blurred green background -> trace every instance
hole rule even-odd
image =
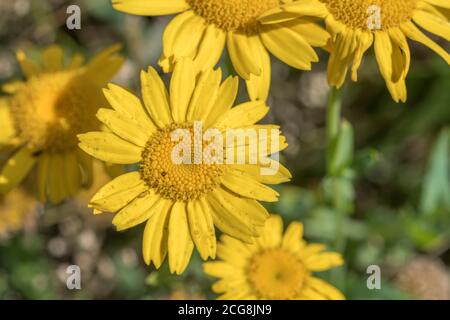
[[[366,57],[357,83],[349,83],[343,90],[343,115],[353,126],[356,145],[351,164],[343,175],[326,178],[325,137],[325,113],[329,89],[326,83],[326,52],[320,51],[322,59],[310,72],[299,72],[273,59],[273,81],[269,103],[272,108],[267,122],[280,124],[290,147],[282,155],[282,160],[294,176],[292,182],[277,188],[281,195],[280,202],[268,207],[272,212],[281,214],[287,223],[295,219],[304,222],[307,240],[328,243],[330,249],[336,248],[336,222],[340,214],[344,214],[341,229],[347,241],[339,247],[344,253],[346,264],[342,269],[320,275],[342,289],[348,299],[450,299],[450,164],[450,75],[448,65],[425,47],[412,44],[413,63],[407,82],[409,97],[406,104],[396,104],[391,100],[371,53]],[[216,298],[209,288],[213,281],[202,273],[200,257],[195,254],[187,271],[181,276],[170,275],[166,267],[156,271],[144,265],[140,251],[143,226],[119,233],[112,228],[110,216],[94,217],[85,205],[88,198],[107,178],[99,167],[98,185],[81,196],[57,206],[36,204],[24,194],[17,194],[11,199],[0,199],[0,299],[188,299]],[[28,53],[52,43],[59,43],[69,50],[82,52],[88,56],[115,42],[123,43],[127,61],[114,81],[133,89],[138,89],[138,71],[150,64],[155,66],[161,49],[161,35],[169,17],[149,18],[126,15],[112,10],[109,0],[82,1],[46,0],[0,0],[0,84],[21,77],[14,51],[21,48]],[[2,230],[1,219],[24,203],[28,204],[25,224],[17,223],[16,230]],[[66,27],[66,7],[71,4],[80,5],[82,14],[81,30],[68,31]],[[66,289],[66,266],[78,264],[82,271],[82,290]],[[382,272],[382,286],[380,290],[368,290],[366,283],[368,276],[366,270],[369,265],[379,265]],[[225,56],[221,65],[227,73],[233,73]],[[243,84],[239,100],[247,99]]]

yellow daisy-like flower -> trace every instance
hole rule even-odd
[[[280,216],[272,215],[267,221],[261,236],[257,238],[255,244],[246,244],[226,235],[223,236],[217,248],[217,254],[221,261],[209,262],[204,264],[204,270],[207,274],[220,279],[212,287],[214,292],[223,294],[218,299],[252,299],[284,300],[323,299],[345,299],[340,291],[326,282],[314,276],[313,272],[325,271],[343,264],[341,254],[333,252],[324,252],[325,246],[317,243],[307,244],[303,239],[303,225],[298,222],[291,222],[283,236],[283,222]]]
[[[321,13],[319,16],[325,18],[327,28],[332,35],[331,54],[328,66],[328,79],[330,84],[340,88],[344,83],[349,66],[351,64],[352,80],[357,82],[357,72],[366,51],[373,45],[376,57],[380,71],[393,98],[397,102],[401,101],[405,102],[407,98],[407,91],[405,82],[410,66],[410,50],[407,39],[413,40],[423,44],[434,51],[450,64],[450,55],[442,48],[421,31],[418,26],[450,42],[450,2],[446,0],[295,0],[290,4],[284,7],[286,14],[302,13],[302,9],[307,3],[320,9]]]
[[[67,197],[73,195],[84,185],[88,185],[91,178],[92,159],[78,149],[76,134],[99,128],[99,123],[95,118],[95,113],[104,101],[101,89],[116,73],[124,61],[123,57],[117,54],[121,46],[113,46],[96,55],[89,63],[83,65],[83,57],[75,54],[66,65],[64,61],[64,53],[61,47],[54,45],[43,50],[41,65],[31,61],[21,50],[17,54],[17,58],[25,75],[26,80],[8,83],[3,88],[5,92],[10,94],[0,107],[0,123],[2,127],[0,134],[0,146],[15,146],[16,150],[0,171],[0,193],[6,193],[21,183],[32,171],[36,172],[38,198],[43,201],[47,199],[54,203],[58,203]]]
[[[329,34],[312,20],[309,13],[286,22],[285,14],[281,11],[280,6],[285,3],[289,3],[293,0],[112,0],[114,8],[120,11],[138,15],[155,16],[180,13],[168,24],[163,36],[163,51],[159,63],[165,72],[171,71],[175,62],[182,57],[189,57],[193,59],[198,70],[205,70],[216,65],[226,45],[236,72],[247,81],[249,95],[252,100],[266,100],[270,88],[271,66],[268,51],[281,60],[291,66],[303,70],[311,70],[311,62],[318,62],[318,57],[313,48],[325,46],[329,38]],[[310,13],[314,14],[314,8],[310,8]]]
[[[114,110],[100,109],[97,116],[112,132],[91,132],[80,136],[80,147],[89,154],[104,161],[120,164],[139,164],[139,170],[120,176],[103,187],[90,201],[90,205],[97,212],[117,212],[112,223],[121,231],[147,221],[143,237],[143,254],[145,262],[160,267],[167,253],[171,272],[179,274],[186,268],[195,245],[202,258],[215,257],[216,251],[215,226],[223,232],[250,243],[253,237],[258,235],[258,228],[264,224],[268,213],[258,201],[276,201],[279,194],[264,184],[277,184],[291,179],[288,170],[281,166],[274,175],[264,175],[261,170],[268,162],[234,164],[230,159],[240,151],[247,155],[251,154],[256,147],[263,151],[263,157],[281,150],[288,146],[276,126],[254,124],[265,116],[268,110],[264,103],[259,101],[245,103],[232,108],[238,89],[238,78],[230,77],[221,84],[221,70],[208,69],[197,77],[193,61],[184,57],[176,64],[168,92],[155,69],[151,68],[141,74],[143,106],[139,99],[126,90],[111,84],[105,92],[105,96]],[[271,128],[276,134],[265,140],[258,139],[232,145],[227,144],[223,154],[233,154],[224,161],[211,161],[212,154],[219,155],[219,149],[207,156],[205,152],[198,152],[195,145],[191,149],[196,162],[174,162],[173,153],[178,143],[173,140],[173,133],[183,131],[194,144],[197,140],[195,123],[204,125],[205,135],[199,144],[205,144],[206,129],[215,129],[225,137],[229,129],[244,129],[257,130]],[[272,145],[272,141],[277,141],[275,149],[264,145]],[[272,159],[271,163],[279,163]]]

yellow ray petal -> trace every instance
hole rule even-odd
[[[170,217],[169,213],[172,203],[167,200],[161,199],[158,204],[158,209],[152,217],[148,220],[144,231],[142,249],[145,263],[149,266],[152,261],[157,269],[161,266],[167,253],[168,239],[169,217]]]
[[[309,277],[307,280],[306,285],[314,290],[328,299],[333,300],[345,300],[345,296],[336,288],[331,285],[325,281],[319,278],[313,277]]]
[[[131,228],[149,219],[156,211],[157,204],[160,197],[155,194],[153,190],[150,190],[144,193],[143,193],[137,197],[128,204],[116,214],[112,222],[116,227],[118,231],[122,231],[126,229]]]
[[[296,33],[294,29],[279,27],[281,26],[274,24],[276,25],[264,25],[261,35],[264,44],[270,52],[282,61],[291,66],[303,70],[311,70],[311,62],[316,62],[319,60],[317,55],[311,46],[300,34]]]
[[[97,118],[102,122],[113,132],[123,139],[129,142],[144,148],[150,137],[149,132],[143,128],[137,123],[130,119],[111,109],[102,108],[97,111]]]
[[[274,190],[260,183],[255,180],[249,175],[243,172],[230,171],[222,177],[222,184],[229,189],[237,194],[241,195],[245,197],[262,201],[270,202],[274,202],[278,200],[279,194]]]
[[[411,21],[407,23],[403,24],[402,23],[401,28],[405,33],[407,37],[413,40],[421,43],[428,47],[439,55],[450,65],[450,54],[420,31]]]
[[[218,97],[218,94],[222,77],[221,69],[214,70],[210,69],[202,73],[200,76],[192,97],[188,110],[187,116],[187,120],[192,121],[205,121],[210,113]]]
[[[113,133],[105,132],[92,132],[78,135],[80,142],[79,147],[87,153],[96,158],[100,159],[100,160],[117,164],[132,164],[141,161],[141,156],[142,148],[132,144],[120,138]]]
[[[140,173],[135,171],[124,174],[111,181],[104,186],[94,195],[90,201],[90,206],[95,207],[103,211],[112,212],[116,212],[124,207],[139,195],[148,190],[148,188],[142,179],[141,181]]]
[[[271,82],[271,64],[270,57],[268,52],[261,41],[254,42],[252,55],[255,62],[261,69],[261,75],[251,74],[248,80],[246,80],[246,84],[248,92],[250,99],[254,101],[257,100],[266,101],[269,95],[270,86]]]
[[[63,154],[57,153],[51,153],[49,160],[49,169],[48,187],[47,185],[49,199],[53,204],[57,204],[64,200],[68,196],[68,191],[65,174],[64,159]]]
[[[194,247],[189,230],[187,218],[186,205],[184,202],[175,202],[170,213],[169,230],[168,242],[169,260],[169,266],[171,273],[181,274],[186,268],[189,262]]]
[[[117,85],[109,84],[108,87],[110,89],[104,89],[103,92],[106,98],[110,104],[112,108],[122,115],[129,118],[139,124],[148,131],[149,136],[156,131],[157,127],[152,123],[140,101],[136,96],[125,89]]]
[[[339,253],[331,252],[327,252],[314,255],[310,256],[304,259],[303,262],[306,268],[311,271],[316,272],[325,271],[332,268],[340,266],[343,264],[343,259]]]
[[[206,260],[210,257],[215,260],[216,254],[216,239],[214,225],[209,206],[204,198],[200,198],[199,200],[189,202],[187,206],[187,210],[190,232],[191,236],[202,259]]]
[[[170,84],[170,104],[173,118],[175,122],[182,123],[187,120],[187,111],[195,87],[196,77],[193,61],[182,57],[176,65],[173,72]]]
[[[263,118],[269,112],[269,108],[265,105],[264,101],[253,101],[251,102],[243,103],[233,108],[222,116],[215,124],[218,128],[236,128],[248,126],[253,124],[257,122]]]
[[[172,71],[175,63],[182,57],[194,58],[198,51],[200,43],[205,32],[206,26],[204,19],[198,16],[191,11],[187,11],[176,16],[164,30],[163,39],[163,53],[158,63],[166,73]]]
[[[19,185],[28,174],[33,167],[37,159],[33,155],[31,151],[25,147],[23,147],[9,158],[4,166],[0,172],[0,193],[6,193],[15,187]]]
[[[168,15],[180,12],[188,9],[189,5],[183,0],[113,0],[113,6],[116,10],[132,14],[139,15],[153,16],[164,15]]]
[[[153,121],[158,127],[163,128],[173,122],[169,105],[169,98],[167,90],[162,80],[159,75],[153,67],[149,67],[147,72],[141,71],[141,88],[144,104]]]
[[[252,54],[255,51],[254,47],[259,45],[260,41],[258,35],[248,36],[246,34],[234,32],[229,32],[227,36],[227,46],[230,58],[237,73],[243,78],[248,80],[250,78],[250,74],[260,75],[262,71],[261,67],[257,65]]]
[[[205,127],[208,128],[213,127],[218,119],[224,114],[230,110],[233,105],[238,93],[239,79],[235,77],[230,76],[223,82],[219,89],[218,94],[219,99],[216,100],[215,104],[212,109],[205,122]]]
[[[299,251],[303,243],[303,224],[299,222],[292,222],[287,228],[285,232],[284,236],[282,240],[282,247],[293,252],[295,252]]]
[[[198,46],[198,51],[194,59],[194,63],[197,71],[204,71],[215,66],[219,60],[222,55],[225,46],[226,40],[226,32],[218,28],[215,25],[211,24],[207,26],[203,36]]]

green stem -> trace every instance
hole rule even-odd
[[[330,93],[327,107],[326,124],[327,151],[327,155],[328,167],[329,169],[329,164],[334,143],[339,133],[341,123],[341,119],[342,99],[339,89],[332,87]]]
[[[327,172],[328,178],[332,178],[333,175],[330,169],[331,167],[331,159],[335,145],[337,139],[340,131],[341,125],[342,98],[341,93],[337,88],[332,87],[329,96],[326,114],[326,141],[327,149],[326,153],[327,159]],[[344,225],[346,214],[342,209],[336,208],[335,232],[334,247],[337,252],[344,254],[346,246],[346,241],[344,231]],[[332,271],[332,275],[337,286],[344,290],[345,282],[345,270],[342,268]]]

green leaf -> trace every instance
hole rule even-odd
[[[427,215],[431,215],[441,209],[450,211],[450,183],[449,179],[450,175],[449,149],[450,137],[450,129],[446,127],[440,135],[433,149],[424,181],[420,203],[420,209],[422,214]]]

